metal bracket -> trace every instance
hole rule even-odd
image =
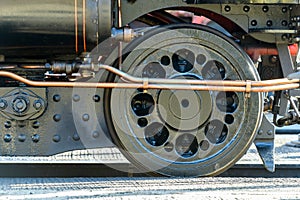
[[[275,131],[275,127],[267,118],[265,114],[264,113],[261,126],[255,139],[254,143],[263,162],[264,166],[268,171],[273,172],[275,171],[275,165],[274,158],[275,150],[274,141]]]
[[[14,89],[8,92],[8,88],[0,88],[0,114],[6,117],[7,119],[20,120],[34,119],[40,116],[45,110],[47,106],[46,97],[46,88],[29,88],[31,89],[24,88],[20,88]]]

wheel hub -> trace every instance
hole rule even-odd
[[[159,108],[159,112],[161,119],[171,127],[178,130],[192,130],[197,128],[202,125],[206,122],[210,115],[212,108],[212,101],[209,92],[204,91],[198,92],[200,91],[188,91],[178,90],[174,91],[168,90],[164,90],[160,92],[158,99]]]

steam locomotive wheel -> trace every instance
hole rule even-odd
[[[167,89],[163,90],[119,89],[106,90],[105,100],[107,124],[114,140],[126,157],[131,161],[149,172],[153,172],[168,176],[211,176],[219,174],[227,169],[243,156],[253,141],[257,128],[260,124],[262,113],[262,95],[258,93],[252,93],[250,98],[246,98],[245,93],[239,92],[198,91],[176,90]],[[142,77],[176,79],[233,80],[260,80],[251,60],[235,43],[221,34],[209,28],[190,25],[172,25],[165,29],[154,30],[134,41],[127,48],[127,56],[123,58],[122,70],[134,76]],[[122,80],[113,77],[113,81],[122,82]]]

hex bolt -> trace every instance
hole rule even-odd
[[[56,122],[59,122],[61,119],[61,115],[60,114],[56,114],[53,116],[53,120]]]
[[[27,110],[29,101],[26,97],[20,96],[17,97],[13,100],[12,105],[13,110],[17,113],[23,113]]]
[[[80,96],[76,94],[73,96],[73,101],[76,102],[80,101]]]
[[[83,121],[88,121],[90,118],[91,117],[87,114],[84,114],[82,117]]]
[[[59,94],[55,94],[53,97],[53,101],[58,102],[61,100],[61,96]]]
[[[39,142],[40,138],[39,134],[33,134],[35,135],[31,135],[33,136],[31,137],[33,142],[35,143]]]
[[[61,139],[60,135],[54,135],[53,138],[54,143],[55,142],[59,142]]]
[[[9,142],[11,142],[12,138],[13,137],[9,134],[5,134],[3,140],[4,138],[4,141],[8,143]]]
[[[0,109],[3,110],[7,107],[7,101],[3,99],[0,99]]]
[[[40,110],[43,106],[43,104],[41,100],[39,99],[37,100],[35,100],[33,106],[36,110]]]
[[[25,134],[21,134],[18,136],[18,140],[21,142],[24,142],[26,139],[26,135]]]

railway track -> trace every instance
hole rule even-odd
[[[150,175],[144,173],[133,165],[115,148],[103,148],[101,149],[94,149],[69,152],[48,157],[0,157],[0,177],[145,177]],[[276,159],[276,171],[272,173],[265,170],[258,156],[255,148],[251,147],[246,154],[238,163],[228,170],[220,175],[222,177],[300,177],[300,148],[294,148],[285,144],[298,138],[296,134],[280,134],[276,136],[275,145]]]
[[[141,172],[135,167],[129,163],[120,163],[100,164],[76,163],[78,164],[70,163],[12,163],[0,164],[0,176],[3,177],[70,177],[148,177],[149,175]],[[274,178],[285,177],[294,177],[300,178],[300,164],[284,164],[276,165],[276,171],[272,173],[265,170],[262,165],[258,164],[237,164],[219,176],[220,177],[263,177],[267,178],[270,177]]]

